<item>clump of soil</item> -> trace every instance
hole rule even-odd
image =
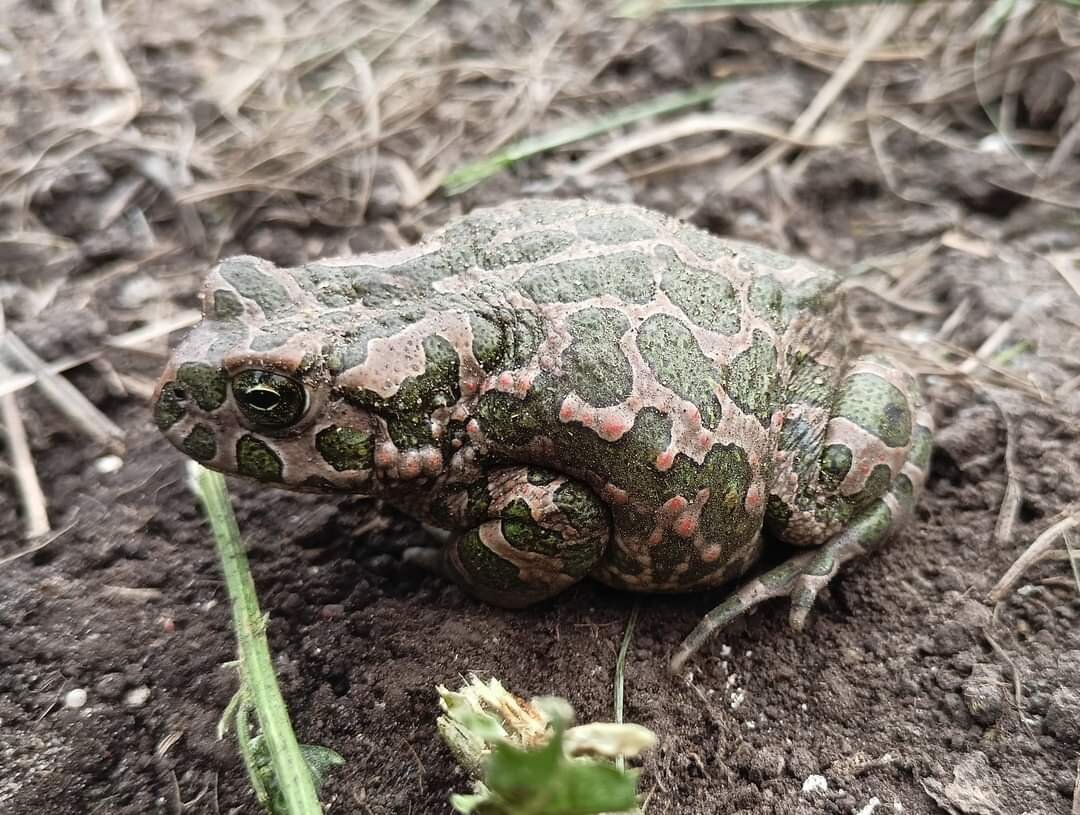
[[[508,612],[475,603],[450,584],[403,561],[403,550],[428,541],[418,524],[370,499],[302,496],[233,484],[282,686],[301,741],[329,746],[348,759],[324,791],[331,812],[448,812],[447,793],[468,787],[436,733],[436,686],[471,672],[496,676],[517,693],[565,695],[583,720],[610,719],[615,652],[633,604],[642,608],[627,667],[627,719],[654,729],[662,744],[643,764],[649,813],[852,813],[880,800],[881,811],[1050,814],[1070,811],[1080,747],[1080,594],[1063,558],[1038,563],[995,610],[983,598],[1032,539],[1080,501],[1080,387],[1077,203],[1076,105],[1075,12],[1047,7],[1013,19],[996,40],[975,40],[981,7],[951,4],[912,11],[828,110],[843,139],[827,129],[732,190],[724,183],[769,145],[761,134],[673,136],[582,175],[564,176],[621,133],[527,162],[456,200],[433,193],[433,181],[461,155],[483,156],[505,140],[715,76],[731,77],[712,105],[786,130],[875,19],[873,9],[815,13],[667,15],[636,24],[573,4],[441,5],[414,19],[389,6],[354,3],[342,22],[331,5],[209,4],[187,0],[162,10],[139,4],[108,10],[110,51],[92,19],[70,22],[48,3],[10,2],[5,15],[19,38],[15,77],[0,85],[7,190],[0,209],[16,239],[0,245],[7,326],[46,360],[101,352],[106,338],[192,308],[204,269],[214,257],[247,250],[284,263],[409,243],[460,209],[538,193],[639,201],[711,229],[862,272],[851,310],[871,341],[913,346],[940,430],[930,480],[915,519],[884,551],[844,571],[802,635],[791,632],[778,602],[716,636],[679,679],[665,670],[672,648],[724,594],[638,598],[586,582],[538,608]],[[70,371],[70,380],[128,434],[119,462],[90,442],[32,388],[17,396],[57,534],[44,546],[0,566],[0,809],[14,814],[256,812],[234,745],[216,740],[215,727],[237,684],[228,609],[208,530],[186,486],[182,459],[152,427],[145,399],[165,349],[105,353]],[[22,517],[6,470],[0,512],[0,558],[21,552]],[[1000,104],[1001,125],[1023,145],[1019,152],[986,118],[985,107]],[[1009,483],[1020,501],[998,521]]]

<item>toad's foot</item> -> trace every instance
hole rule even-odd
[[[679,673],[689,658],[694,655],[711,635],[751,609],[772,598],[787,597],[791,599],[790,624],[797,632],[802,630],[817,596],[829,583],[843,564],[878,546],[890,527],[894,512],[900,508],[894,501],[879,501],[870,512],[865,513],[853,524],[820,547],[793,557],[782,564],[748,581],[723,603],[707,614],[676,650],[670,662],[671,673]]]

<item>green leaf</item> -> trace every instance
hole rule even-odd
[[[527,751],[505,744],[497,745],[488,763],[486,779],[496,801],[503,804],[503,809],[493,810],[513,815],[593,815],[597,813],[625,812],[636,808],[637,772],[620,770],[611,765],[588,759],[570,759],[563,753],[562,731],[556,731],[550,742],[540,749]]]

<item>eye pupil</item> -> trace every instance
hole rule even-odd
[[[250,406],[258,410],[265,411],[271,410],[280,403],[281,399],[280,395],[274,391],[268,388],[253,388],[244,395]]]

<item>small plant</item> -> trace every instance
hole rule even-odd
[[[474,675],[457,693],[439,685],[440,706],[444,712],[436,721],[441,736],[461,764],[476,778],[472,795],[451,795],[451,804],[458,813],[482,815],[594,815],[637,811],[637,771],[618,768],[613,762],[618,757],[634,757],[656,744],[656,736],[644,726],[630,724],[594,723],[572,727],[573,711],[566,699],[544,696],[527,703],[510,693],[494,678],[485,683]]]
[[[273,669],[262,616],[243,545],[222,476],[193,463],[189,467],[191,489],[203,505],[212,528],[230,602],[238,648],[239,689],[224,712],[218,728],[219,739],[231,728],[235,731],[238,747],[260,806],[271,815],[321,815],[318,793],[327,772],[345,761],[340,755],[324,747],[298,744]]]

